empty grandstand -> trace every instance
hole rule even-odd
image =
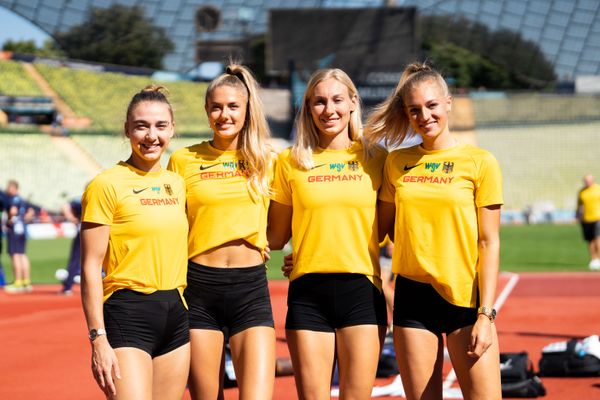
[[[9,60],[4,60],[0,62],[0,71],[2,78],[0,81],[0,94],[4,96],[43,96],[43,93],[35,82],[24,70],[23,63]]]
[[[86,117],[92,120],[90,128],[95,131],[118,133],[122,132],[124,117],[123,113],[132,95],[148,84],[162,84],[168,88],[170,101],[172,102],[176,115],[177,131],[182,134],[200,134],[209,130],[205,114],[203,110],[203,100],[206,84],[187,81],[175,82],[160,82],[147,77],[125,75],[119,73],[101,72],[61,67],[36,62],[35,67],[43,76],[53,89],[74,111],[77,117]]]

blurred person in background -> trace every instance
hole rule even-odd
[[[63,205],[62,209],[62,213],[66,220],[74,225],[76,230],[76,234],[72,241],[68,260],[67,271],[68,274],[66,278],[63,282],[63,287],[60,293],[64,295],[72,295],[72,287],[76,276],[80,275],[81,265],[80,257],[81,253],[80,248],[80,223],[82,208],[80,198],[73,200],[70,202]]]
[[[4,269],[1,258],[2,254],[4,238],[4,219],[5,211],[7,207],[6,198],[4,192],[0,192],[0,287],[3,287],[6,283],[6,278]]]
[[[422,139],[422,144],[390,152],[385,165],[379,199],[379,217],[380,237],[387,233],[394,242],[393,271],[396,275],[393,334],[400,373],[407,399],[442,399],[443,390],[444,336],[450,357],[465,399],[501,399],[501,393],[498,338],[494,322],[495,316],[494,303],[498,277],[500,241],[499,232],[502,197],[502,178],[498,162],[489,152],[469,145],[458,144],[449,131],[448,120],[453,101],[443,77],[428,65],[415,63],[405,69],[394,92],[374,110],[368,121],[365,135],[371,140],[398,147],[407,136],[418,134]]]
[[[82,197],[82,225],[81,229],[82,273],[81,287],[82,301],[91,347],[92,373],[98,385],[109,399],[135,399],[180,400],[184,394],[189,370],[190,356],[188,315],[183,295],[186,284],[186,246],[188,226],[185,210],[185,184],[180,176],[161,167],[161,158],[175,132],[175,124],[172,108],[161,86],[148,86],[133,96],[127,109],[124,132],[130,143],[131,157],[98,175],[89,183]]]
[[[314,73],[308,83],[296,124],[297,131],[295,145],[279,154],[274,184],[274,195],[269,211],[268,238],[272,249],[280,249],[292,238],[293,267],[285,273],[290,276],[286,322],[286,335],[293,365],[297,391],[300,399],[329,399],[333,368],[337,357],[340,397],[348,399],[370,399],[387,324],[386,308],[380,273],[376,208],[383,167],[387,152],[383,147],[363,142],[360,101],[356,87],[346,73],[338,69],[324,69]]]
[[[584,187],[578,192],[576,219],[580,222],[584,239],[588,244],[588,250],[590,259],[589,268],[595,271],[600,270],[600,185],[595,183],[593,175],[587,173],[583,178]]]
[[[168,168],[184,177],[186,183],[188,220],[190,227],[188,239],[188,286],[184,294],[190,308],[191,368],[189,387],[193,399],[221,399],[223,376],[224,344],[228,340],[241,400],[266,400],[272,397],[275,373],[275,330],[265,264],[267,253],[267,212],[270,200],[274,158],[267,140],[270,134],[258,91],[258,84],[249,69],[241,65],[230,63],[223,74],[214,79],[208,86],[205,97],[205,109],[212,131],[212,139],[178,150],[172,154]]]
[[[31,284],[31,267],[29,259],[26,253],[27,231],[27,224],[33,221],[35,214],[34,210],[19,194],[19,186],[18,182],[14,180],[10,180],[7,185],[6,191],[7,197],[7,220],[6,224],[7,232],[7,245],[12,264],[14,279],[12,284],[5,286],[6,293],[15,293],[30,292],[34,289]]]

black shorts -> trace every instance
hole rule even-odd
[[[357,325],[387,325],[387,315],[385,299],[381,291],[364,275],[348,273],[313,273],[299,277],[290,283],[287,302],[288,308],[286,319],[286,329],[305,330],[324,332],[333,332],[337,329]]]
[[[17,234],[9,230],[7,233],[8,249],[8,255],[21,254],[25,254],[26,250],[26,234]]]
[[[165,354],[189,342],[189,334],[188,313],[177,289],[157,291],[151,294],[145,294],[127,289],[121,289],[112,294],[104,304],[104,317],[108,340],[112,348],[127,347],[132,347],[140,349],[150,354],[152,358]]]
[[[217,268],[205,266],[189,261],[188,268],[188,286],[184,293],[189,309],[190,329],[221,330],[227,338],[251,327],[263,326],[274,327],[274,322],[266,273],[266,268],[264,264],[256,266],[243,268]]]
[[[582,222],[581,224],[584,240],[590,242],[600,235],[600,221],[595,221],[590,223]]]
[[[397,275],[395,286],[393,321],[395,326],[425,329],[439,335],[443,333],[448,334],[461,328],[473,325],[477,319],[477,308],[463,307],[457,306],[448,302],[429,284],[419,282]]]

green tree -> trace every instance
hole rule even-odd
[[[8,39],[3,45],[2,49],[5,51],[10,51],[16,53],[31,54],[35,54],[37,50],[37,46],[33,40],[29,40],[15,41]]]
[[[88,14],[87,19],[80,25],[72,27],[69,31],[55,35],[57,41],[68,57],[77,59],[123,65],[145,67],[158,69],[162,68],[162,60],[165,55],[174,49],[174,45],[163,28],[155,26],[145,17],[143,8],[139,6],[128,7],[121,5],[114,5],[108,8],[92,8]]]
[[[546,59],[536,43],[523,39],[519,33],[505,29],[491,31],[483,24],[466,19],[443,15],[441,16],[421,16],[420,22],[423,44],[423,48],[428,56],[435,62],[438,68],[456,71],[459,65],[470,70],[471,76],[469,85],[464,87],[477,87],[482,86],[499,89],[523,89],[534,88],[539,89],[550,86],[557,80],[552,63]]]
[[[64,57],[64,54],[52,39],[48,39],[44,41],[43,46],[38,48],[36,44],[33,40],[16,41],[8,40],[3,44],[2,49],[5,51],[11,51],[15,53],[30,54],[38,56],[59,58]]]

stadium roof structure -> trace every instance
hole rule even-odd
[[[188,72],[196,66],[194,50],[198,41],[229,41],[240,40],[254,34],[264,33],[268,28],[268,10],[275,8],[334,8],[398,6],[415,6],[423,15],[444,14],[464,17],[484,24],[491,30],[508,29],[520,32],[524,38],[538,44],[547,58],[555,67],[555,71],[560,79],[572,79],[581,75],[600,75],[600,0],[360,0],[128,0],[0,0],[0,5],[24,17],[51,35],[82,23],[91,7],[107,7],[115,4],[138,5],[144,8],[148,17],[158,26],[164,27],[176,46],[175,50],[164,58],[164,66],[171,71]]]

